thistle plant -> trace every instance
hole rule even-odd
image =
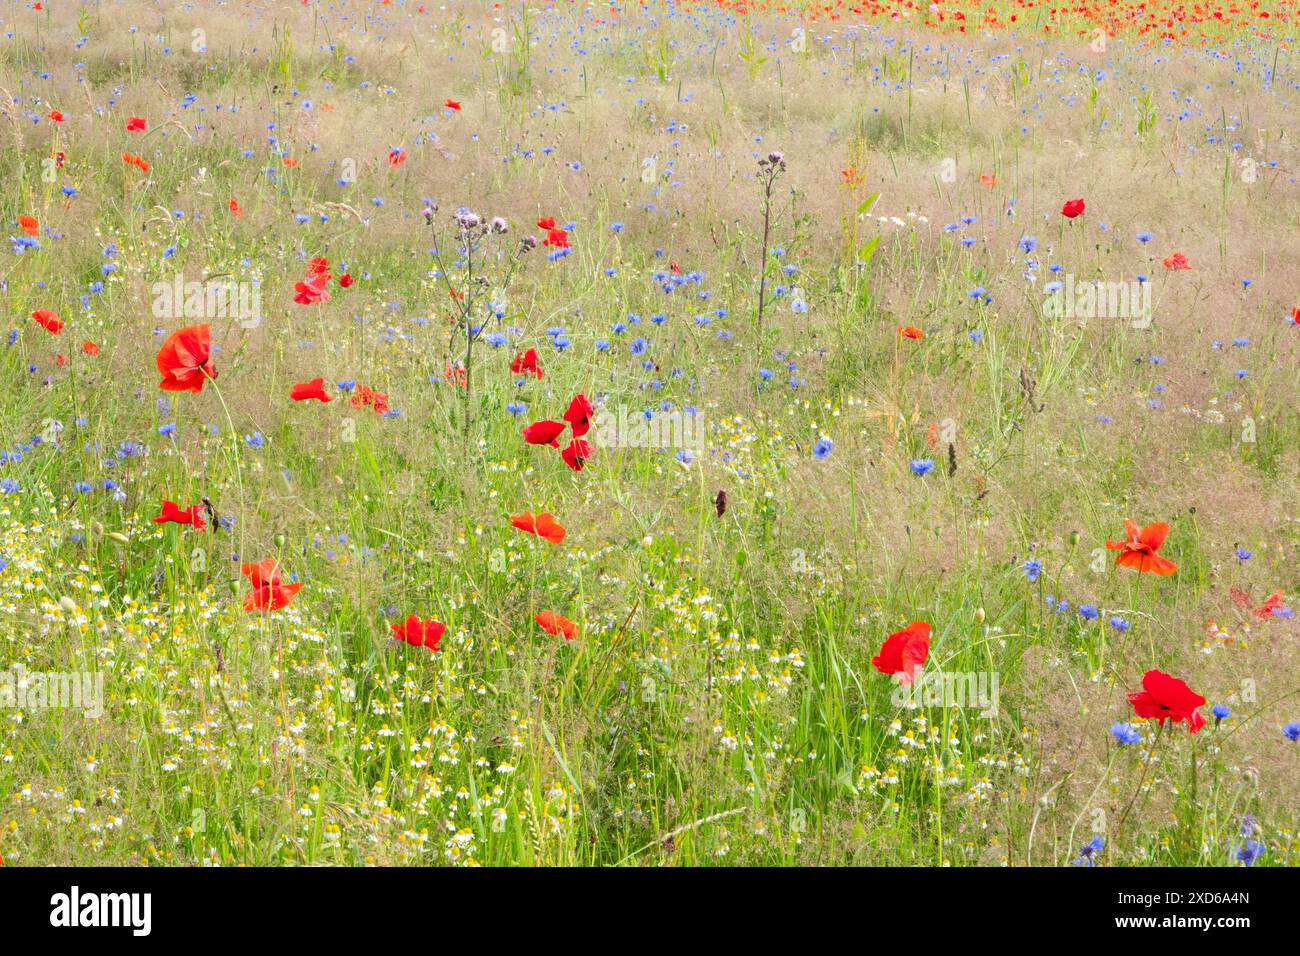
[[[436,220],[437,208],[435,203],[424,210],[425,219],[434,233],[433,255],[437,266],[435,278],[440,279],[447,288],[452,307],[453,341],[463,341],[464,353],[454,364],[449,360],[445,375],[446,381],[464,388],[462,429],[465,448],[468,453],[473,417],[474,385],[474,346],[486,331],[489,321],[501,322],[505,316],[503,303],[491,301],[493,288],[508,289],[523,254],[537,244],[528,236],[507,253],[500,245],[509,232],[508,221],[499,216],[488,220],[465,208],[458,209],[452,216],[456,258],[449,266],[446,262]],[[493,282],[494,269],[497,281]]]
[[[763,323],[766,300],[767,277],[771,266],[769,262],[769,245],[773,220],[773,211],[772,202],[775,184],[780,175],[786,171],[786,165],[783,154],[778,151],[772,151],[766,157],[759,159],[757,177],[762,187],[763,230],[761,248],[759,292],[756,320],[756,368],[761,366],[763,350]]]

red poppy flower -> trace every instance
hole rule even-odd
[[[1106,541],[1107,549],[1123,551],[1117,558],[1116,564],[1135,568],[1140,572],[1148,572],[1160,575],[1173,574],[1179,568],[1176,564],[1160,556],[1156,553],[1162,546],[1171,528],[1167,523],[1159,522],[1153,523],[1141,530],[1133,520],[1125,521],[1126,533],[1128,537],[1126,541]]]
[[[137,116],[128,117],[126,124],[126,130],[129,132],[141,132],[145,131],[147,125],[145,119]]]
[[[349,288],[354,284],[354,279],[350,273],[345,273],[339,277],[339,285],[343,288]]]
[[[323,276],[321,275],[329,276],[330,264],[328,258],[318,256],[312,258],[309,262],[309,273],[312,277]]]
[[[1186,683],[1161,671],[1153,669],[1144,674],[1142,683],[1145,690],[1128,694],[1128,698],[1138,718],[1157,719],[1162,726],[1167,719],[1176,722],[1187,721],[1190,733],[1196,734],[1207,722],[1197,709],[1206,704],[1206,699],[1193,691]]]
[[[301,589],[303,583],[283,584],[278,563],[275,559],[269,558],[257,564],[246,563],[241,566],[241,572],[248,577],[253,590],[245,597],[244,608],[249,611],[274,611],[289,605],[293,596]]]
[[[440,650],[439,643],[446,630],[446,625],[431,618],[424,621],[412,613],[402,624],[389,624],[396,638],[416,647],[425,647],[436,653]]]
[[[173,523],[192,526],[198,530],[203,530],[206,526],[206,522],[203,516],[203,504],[197,504],[185,509],[180,509],[173,501],[163,500],[161,514],[153,519],[154,523],[162,524]]]
[[[397,148],[390,151],[388,158],[389,167],[396,167],[405,163],[407,158],[405,152],[401,148]]]
[[[574,472],[579,472],[584,469],[585,463],[593,456],[593,449],[589,442],[582,439],[578,439],[571,442],[562,452],[562,459]]]
[[[545,512],[534,517],[531,512],[527,511],[520,514],[510,516],[510,520],[513,527],[536,535],[554,544],[560,544],[566,535],[566,529],[556,521],[551,513]]]
[[[516,355],[510,366],[512,372],[516,374],[534,374],[539,381],[543,376],[538,354],[536,349],[529,348],[525,353]]]
[[[52,334],[59,334],[64,327],[64,324],[53,311],[45,309],[38,309],[30,315],[35,320],[44,328]]]
[[[558,437],[565,429],[565,423],[551,420],[543,420],[530,424],[522,429],[523,437],[527,443],[535,445],[549,445],[559,448]]]
[[[980,174],[980,185],[991,188],[997,185],[997,178],[996,174]]]
[[[56,367],[63,368],[68,364],[68,357],[63,354],[57,354],[52,357],[56,366]]]
[[[537,228],[546,231],[554,230],[556,227],[556,220],[552,217],[545,217],[537,219]]]
[[[236,217],[242,217],[243,213],[243,208],[236,199],[232,198],[228,202],[228,210]]]
[[[573,398],[562,418],[570,424],[574,438],[580,438],[588,433],[590,429],[590,417],[594,412],[594,408],[584,394],[580,393]]]
[[[93,341],[86,341],[82,343],[82,351],[86,354],[93,357],[99,355],[101,351],[100,347]]]
[[[61,123],[64,121],[64,114],[57,109],[49,111],[48,118],[54,122]]]
[[[461,103],[452,99],[447,99],[444,104],[445,107],[454,111],[461,111],[462,107]]]
[[[1284,591],[1280,590],[1269,596],[1261,606],[1252,608],[1253,602],[1249,594],[1240,588],[1233,585],[1230,590],[1233,602],[1243,609],[1250,610],[1253,615],[1261,619],[1268,619],[1274,616],[1274,611],[1283,607]]]
[[[358,386],[350,402],[352,408],[372,407],[376,413],[382,414],[389,410],[389,398],[387,394],[378,392],[369,386],[363,384]]]
[[[1188,259],[1182,252],[1176,252],[1163,260],[1163,265],[1167,270],[1176,271],[1185,271],[1191,269]]]
[[[889,636],[884,643],[879,654],[872,658],[872,663],[880,673],[896,675],[897,682],[901,684],[912,684],[927,659],[930,648],[931,625],[923,621],[913,621],[904,629]]]
[[[1262,606],[1253,609],[1252,613],[1257,617],[1264,619],[1272,617],[1275,611],[1283,607],[1284,592],[1280,590],[1267,598]]]
[[[1068,218],[1073,219],[1084,213],[1085,209],[1085,201],[1082,199],[1067,200],[1062,207],[1062,215]]]
[[[545,610],[535,614],[535,620],[543,630],[550,634],[555,635],[563,634],[566,640],[571,640],[577,635],[577,625],[572,621],[556,612],[549,610]]]
[[[312,399],[316,399],[324,403],[332,402],[332,397],[323,390],[324,380],[320,376],[308,382],[296,384],[292,387],[290,396],[293,401],[300,401]]]
[[[911,326],[899,326],[898,331],[899,335],[910,339],[918,340],[924,337],[924,333],[921,329]]]
[[[145,173],[150,172],[151,166],[148,162],[138,155],[128,153],[124,153],[122,156],[123,161],[128,164],[136,167]]]
[[[206,324],[182,328],[167,338],[157,354],[156,361],[158,370],[163,377],[160,388],[169,391],[189,391],[195,393],[201,392],[205,379],[216,379],[216,371],[210,364],[210,325]]]
[[[314,276],[306,281],[300,281],[295,284],[295,292],[294,301],[299,304],[316,304],[330,301],[331,297],[325,288],[331,278],[327,272]]]
[[[23,214],[18,216],[18,223],[26,235],[33,237],[38,236],[40,231],[39,222],[35,217]]]
[[[1300,306],[1293,308],[1291,317],[1294,324],[1300,325]],[[20,217],[20,223],[21,221],[23,217]]]
[[[549,246],[558,249],[563,249],[570,248],[571,245],[568,239],[568,234],[566,230],[556,228],[549,231],[545,240],[541,243],[545,246]]]

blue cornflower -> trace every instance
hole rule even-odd
[[[1116,722],[1110,729],[1110,733],[1122,745],[1132,745],[1141,741],[1141,734],[1132,724],[1125,722]]]
[[[821,461],[829,457],[833,450],[834,446],[832,440],[828,438],[821,438],[815,445],[813,449],[813,456],[816,460]]]
[[[1042,561],[1036,558],[1032,558],[1023,563],[1023,568],[1027,578],[1030,583],[1037,582],[1043,569]]]
[[[1246,866],[1250,866],[1263,855],[1265,848],[1261,842],[1254,840],[1247,840],[1245,844],[1235,850],[1234,855],[1237,860]]]
[[[1105,844],[1104,837],[1097,835],[1081,848],[1079,857],[1074,862],[1075,865],[1095,866],[1095,854],[1100,853],[1104,848]]]
[[[924,476],[930,472],[934,467],[934,461],[931,459],[913,459],[910,463],[910,467],[913,473],[918,476]]]

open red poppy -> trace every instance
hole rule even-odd
[[[872,658],[872,663],[880,673],[895,675],[899,684],[912,684],[928,657],[930,647],[931,625],[923,621],[913,621],[904,629],[889,636],[884,643],[879,654]]]
[[[356,391],[350,402],[353,408],[371,407],[377,413],[382,415],[389,410],[389,396],[385,393],[378,392],[373,388],[367,385],[362,384],[357,386]]]
[[[530,424],[522,429],[523,437],[527,443],[535,445],[550,445],[554,447],[559,447],[558,436],[565,430],[566,426],[564,422],[549,420],[543,420]]]
[[[297,401],[316,399],[324,403],[332,401],[332,397],[324,391],[324,379],[319,377],[304,383],[296,384],[292,387],[290,395],[292,400]]]
[[[516,374],[531,374],[540,380],[543,376],[538,354],[536,349],[530,348],[525,352],[516,356],[511,364],[511,371]]]
[[[563,541],[567,533],[565,528],[556,521],[551,513],[545,512],[535,516],[529,510],[519,514],[510,516],[510,520],[513,527],[536,535],[554,544],[558,544]]]
[[[1156,720],[1162,725],[1167,720],[1178,722],[1187,721],[1189,732],[1196,734],[1207,722],[1197,709],[1206,704],[1206,699],[1193,691],[1185,682],[1161,671],[1154,669],[1145,673],[1142,682],[1144,691],[1129,693],[1128,698],[1138,717]]]
[[[562,459],[574,472],[579,472],[584,469],[585,464],[593,455],[593,448],[588,441],[581,439],[575,439],[561,453]]]
[[[1159,575],[1169,575],[1178,570],[1178,565],[1160,556],[1156,552],[1161,548],[1170,530],[1168,523],[1159,522],[1153,523],[1142,529],[1132,520],[1124,522],[1128,537],[1126,541],[1106,541],[1106,548],[1113,550],[1122,550],[1116,561],[1117,565],[1136,568],[1140,572],[1147,572]]]
[[[586,435],[590,429],[590,418],[594,413],[594,408],[585,395],[580,393],[573,398],[562,418],[570,424],[574,438],[580,438]]]
[[[241,572],[248,578],[253,589],[244,601],[244,609],[250,611],[274,611],[289,605],[293,596],[301,589],[302,583],[283,584],[278,562],[271,557],[256,564],[246,563],[241,566]]]
[[[154,523],[162,524],[173,523],[192,526],[200,531],[206,527],[206,522],[203,516],[203,504],[197,504],[185,509],[179,508],[174,501],[163,500],[161,514],[153,519]]]
[[[326,287],[332,276],[327,271],[314,275],[306,281],[300,281],[295,284],[295,303],[307,305],[331,301],[331,297]]]
[[[390,626],[396,638],[416,647],[425,647],[436,653],[440,650],[440,641],[446,630],[446,625],[433,619],[422,620],[416,614],[410,614],[407,619],[400,624],[391,624]]]
[[[169,391],[188,391],[199,394],[206,379],[217,377],[215,369],[211,367],[210,326],[206,324],[182,328],[167,338],[157,354],[156,361],[158,370],[163,377],[160,388]]]
[[[30,315],[35,321],[52,334],[59,334],[64,327],[64,324],[53,311],[45,309],[38,309]]]
[[[535,614],[535,620],[543,630],[552,635],[563,635],[566,640],[571,640],[576,636],[578,629],[574,622],[552,610],[545,610]]]

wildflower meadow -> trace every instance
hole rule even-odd
[[[165,866],[1038,867],[1280,868],[1300,863],[1300,571],[1300,27],[1294,2],[898,2],[327,0],[192,2],[14,0],[0,14],[0,857],[4,868]]]

